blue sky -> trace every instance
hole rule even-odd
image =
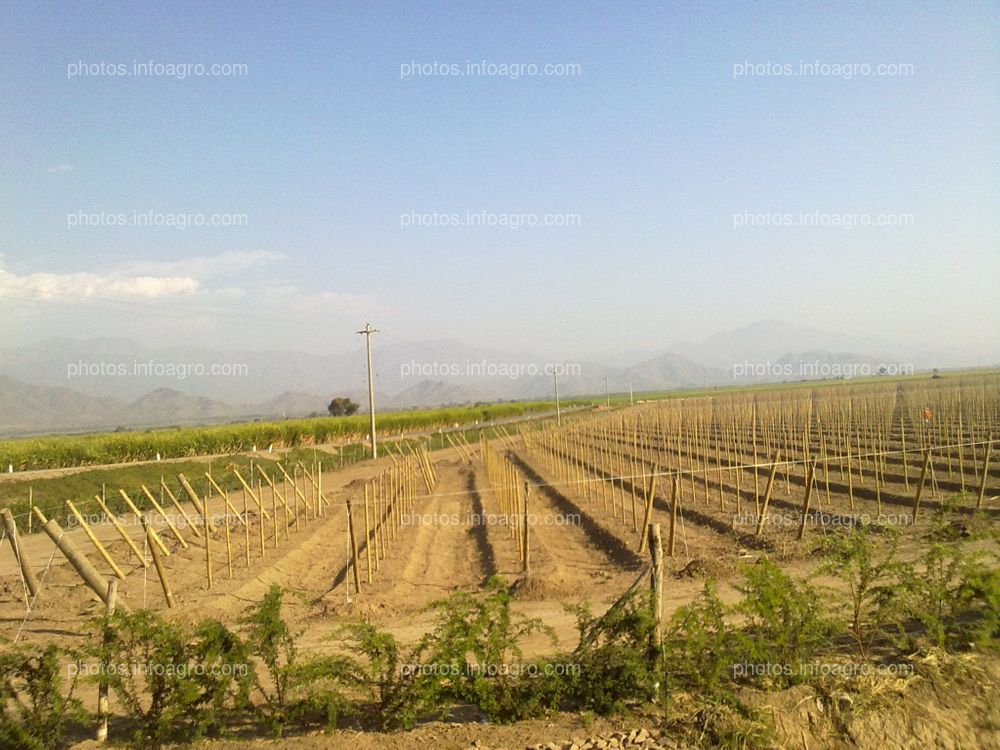
[[[780,318],[830,330],[976,351],[1000,330],[998,216],[998,49],[1000,9],[995,3],[768,3],[752,8],[743,3],[109,3],[72,5],[7,2],[0,11],[0,318],[3,344],[18,345],[49,335],[130,337],[144,341],[334,351],[357,346],[356,329],[368,319],[399,340],[455,337],[470,343],[571,357],[634,349],[656,350],[754,320]],[[577,76],[401,76],[401,66],[482,62],[526,65],[573,64]],[[246,65],[244,76],[69,75],[71,66],[136,62]],[[401,217],[473,213],[576,216],[576,227],[401,226]],[[733,67],[814,63],[912,66],[908,75],[741,75]],[[241,215],[245,227],[108,226],[104,215]],[[802,226],[801,212],[817,212],[825,223],[864,216],[905,226]]]

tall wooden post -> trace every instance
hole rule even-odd
[[[348,519],[348,530],[350,541],[350,545],[352,560],[353,578],[355,586],[355,593],[360,593],[360,580],[358,567],[359,557],[357,543],[354,530],[352,507],[351,501],[347,499],[346,503]]]
[[[108,737],[108,722],[110,714],[109,701],[109,686],[107,677],[109,665],[102,659],[100,666],[101,672],[99,679],[98,708],[98,725],[95,738],[99,742],[105,742]],[[109,582],[106,600],[105,617],[102,630],[102,644],[106,650],[109,646],[112,638],[111,627],[111,620],[115,612],[116,606],[118,581],[113,579]]]
[[[174,599],[170,588],[159,552],[156,545],[152,543],[152,530],[148,523],[144,517],[140,517],[140,520],[149,540],[149,546],[152,556],[154,565],[158,575],[168,608],[172,609],[175,605]]]
[[[652,564],[651,585],[651,604],[655,623],[654,632],[654,645],[658,648],[662,645],[663,595],[663,554],[659,524],[652,524],[649,528],[649,544]]]
[[[768,506],[771,495],[781,453],[779,448],[775,453],[770,472],[764,498],[759,513],[758,522],[755,533],[758,537],[763,529],[764,524],[766,520]]]
[[[985,494],[993,436],[991,433],[984,448],[984,454],[982,476],[978,493],[977,505],[977,509],[981,509],[983,504]]]
[[[15,558],[20,568],[28,592],[33,599],[39,591],[39,585],[36,577],[26,557],[21,550],[20,540],[15,520],[9,508],[3,508],[0,512]]]
[[[931,453],[929,449],[924,451],[924,460],[914,499],[913,511],[912,513],[913,517],[912,522],[916,523],[918,513],[923,489],[931,460]]]

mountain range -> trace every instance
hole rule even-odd
[[[207,423],[256,418],[278,418],[323,413],[332,396],[348,396],[367,409],[366,357],[363,348],[337,355],[302,352],[221,350],[195,347],[154,348],[131,340],[50,338],[22,348],[0,349],[0,435]],[[552,398],[554,385],[550,367],[557,369],[561,397],[611,392],[646,391],[832,377],[845,371],[861,374],[865,366],[874,374],[884,362],[922,370],[940,364],[932,357],[904,363],[876,341],[823,332],[780,321],[764,321],[710,336],[702,341],[673,343],[665,353],[649,356],[636,352],[639,362],[620,357],[615,363],[550,361],[535,355],[470,346],[454,340],[434,340],[412,343],[374,340],[376,407],[384,410],[490,401]]]

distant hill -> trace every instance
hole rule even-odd
[[[122,402],[108,398],[90,397],[68,388],[59,388],[29,384],[4,375],[0,375],[0,432],[8,434],[44,430],[66,430],[92,426],[112,426],[113,415],[126,405]]]
[[[341,354],[229,350],[192,347],[157,349],[127,339],[103,338],[88,340],[52,338],[27,346],[0,351],[0,433],[14,433],[188,424],[255,418],[281,418],[323,413],[332,396],[348,396],[367,411],[367,372],[363,346]],[[468,345],[444,339],[412,343],[375,340],[376,408],[408,408],[490,401],[553,398],[555,385],[548,364],[560,365],[559,390],[563,398],[604,393],[605,385],[613,393],[650,391],[829,378],[867,366],[876,373],[879,364],[897,362],[876,341],[823,332],[802,325],[780,321],[761,321],[695,341],[668,346],[653,341],[633,354],[659,349],[662,353],[631,364],[623,354],[618,363],[559,360]],[[118,367],[123,372],[102,375],[87,370]],[[931,358],[915,365],[926,368],[940,365]],[[229,368],[228,372],[210,374],[213,364]],[[188,369],[181,377],[176,371],[178,365]]]

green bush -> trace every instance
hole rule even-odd
[[[567,696],[577,707],[585,707],[602,714],[624,712],[627,702],[646,702],[656,698],[660,677],[658,670],[658,654],[653,645],[655,624],[648,595],[631,595],[603,615],[595,618],[588,604],[582,603],[568,609],[576,616],[576,626],[580,636],[579,645],[572,655],[572,665],[576,667],[568,677]]]
[[[134,737],[136,744],[145,747],[158,747],[168,740],[190,741],[220,727],[230,697],[245,691],[240,681],[247,670],[244,651],[236,638],[218,623],[210,622],[200,626],[194,635],[177,624],[166,622],[148,609],[131,613],[118,612],[101,625],[106,626],[106,635],[95,653],[104,666],[102,672],[108,684],[137,726]]]
[[[247,627],[246,647],[250,655],[261,662],[265,671],[264,676],[255,668],[252,679],[256,694],[261,698],[256,710],[268,724],[276,736],[280,736],[288,724],[311,713],[322,713],[328,726],[334,726],[345,701],[335,689],[337,673],[328,659],[303,659],[299,657],[294,635],[281,616],[283,592],[280,586],[273,584],[261,601],[247,610],[240,622]]]
[[[725,693],[727,684],[732,681],[734,667],[747,651],[742,633],[728,626],[726,621],[727,609],[718,596],[712,580],[705,583],[701,597],[677,609],[671,619],[664,641],[664,660],[667,690],[684,690],[704,693],[710,697]]]
[[[86,714],[79,700],[73,697],[76,679],[71,680],[68,690],[64,688],[61,674],[63,653],[53,645],[42,648],[12,647],[0,652],[0,747],[19,748],[26,750],[51,750],[64,746],[66,731],[71,723],[85,721]]]
[[[836,626],[823,609],[818,592],[807,582],[796,582],[771,561],[762,558],[754,564],[741,567],[744,581],[735,585],[744,598],[733,609],[747,620],[743,628],[747,637],[742,642],[745,663],[757,665],[773,665],[765,676],[784,686],[802,681],[802,666],[819,651],[830,646]]]
[[[876,532],[873,527],[853,528],[844,535],[834,534],[824,537],[817,547],[824,559],[819,572],[847,580],[850,598],[845,609],[851,635],[863,657],[868,658],[874,640],[884,633],[887,626],[898,621],[902,613],[899,580],[903,567],[897,559],[899,533],[890,529],[884,534]]]
[[[328,672],[345,685],[363,693],[366,697],[364,708],[380,729],[409,728],[422,716],[432,713],[438,708],[442,694],[441,684],[444,678],[436,669],[426,669],[423,658],[426,648],[423,641],[406,652],[393,635],[367,622],[344,624],[338,635],[341,644],[348,652],[362,654],[363,659],[348,658],[331,663]]]
[[[931,544],[917,566],[907,566],[900,575],[905,612],[923,627],[923,635],[932,645],[943,648],[960,649],[985,645],[995,640],[1000,633],[1000,576],[995,555],[991,556],[984,552],[965,554],[958,544],[936,542]],[[910,648],[918,645],[914,634],[903,631],[901,635],[904,646]]]
[[[558,703],[563,682],[551,673],[549,662],[542,660],[524,661],[520,643],[524,638],[539,632],[548,634],[553,644],[557,643],[554,632],[539,619],[525,617],[512,611],[510,591],[499,577],[494,576],[488,583],[484,594],[457,593],[430,606],[438,615],[437,624],[425,642],[428,662],[450,678],[444,681],[444,693],[478,706],[491,721],[508,722],[540,714]]]

